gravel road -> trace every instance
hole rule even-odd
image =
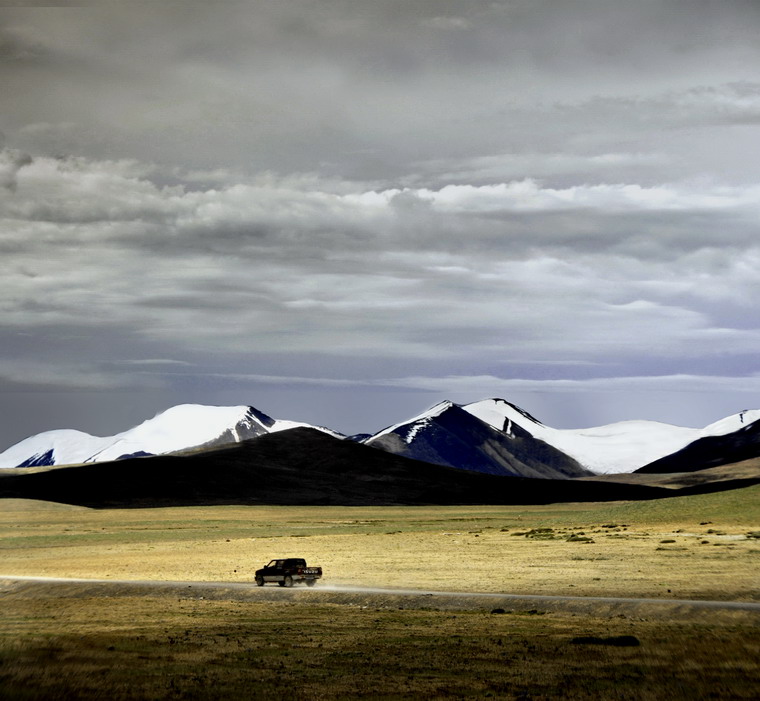
[[[77,598],[111,596],[161,596],[181,598],[260,602],[288,602],[343,605],[378,608],[494,611],[499,609],[516,612],[558,612],[605,616],[658,616],[689,619],[719,613],[760,620],[760,602],[684,600],[667,598],[655,599],[529,595],[501,593],[455,592],[402,589],[335,586],[323,582],[312,588],[301,587],[285,588],[274,586],[257,587],[254,583],[229,582],[156,581],[62,578],[0,575],[0,596]]]

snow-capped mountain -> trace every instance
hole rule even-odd
[[[628,421],[584,429],[554,429],[504,399],[488,399],[464,405],[443,402],[416,417],[391,426],[373,435],[362,434],[346,439],[426,462],[492,474],[558,478],[595,474],[625,473],[653,464],[656,471],[682,471],[698,464],[708,466],[730,462],[733,455],[739,459],[760,456],[760,410],[744,411],[700,429],[649,421]],[[219,447],[296,427],[316,428],[337,438],[346,436],[322,427],[293,421],[277,420],[250,406],[211,406],[184,404],[169,409],[135,427],[113,436],[97,437],[77,430],[54,430],[32,436],[0,453],[0,467],[25,467],[111,461],[119,459]]]
[[[516,423],[512,423],[504,430],[490,425],[458,405],[445,401],[409,421],[394,425],[363,441],[367,445],[409,458],[442,465],[497,475],[549,478],[562,478],[589,475],[575,460],[548,444],[536,438]]]
[[[495,428],[508,433],[517,425],[537,439],[541,440],[574,459],[584,467],[597,474],[605,474],[631,472],[654,461],[681,450],[691,443],[707,437],[728,435],[741,430],[760,419],[760,410],[744,411],[721,420],[701,429],[684,427],[651,421],[626,421],[602,426],[583,429],[556,429],[546,426],[519,408],[503,399],[489,399],[462,406],[464,410]]]
[[[186,404],[173,407],[131,429],[112,436],[98,437],[79,431],[66,429],[49,431],[32,436],[0,453],[0,467],[23,467],[111,461],[131,457],[163,454],[193,449],[203,449],[235,443],[266,434],[302,426],[316,428],[337,437],[341,435],[328,429],[297,422],[274,419],[250,406],[208,406],[193,404]]]
[[[742,412],[738,417],[744,423],[739,429],[723,433],[712,433],[702,436],[679,451],[669,454],[654,461],[636,471],[642,473],[661,473],[692,472],[739,462],[760,456],[760,420],[746,422],[747,414],[751,416],[754,412]],[[733,425],[733,420],[728,423]]]

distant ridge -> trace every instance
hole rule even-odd
[[[96,508],[130,508],[168,506],[230,504],[351,505],[478,504],[538,504],[569,501],[596,501],[647,499],[673,495],[673,490],[644,486],[586,481],[509,478],[440,466],[405,458],[334,437],[310,428],[295,428],[208,452],[181,456],[160,456],[65,467],[5,470],[0,475],[0,498],[36,499]]]

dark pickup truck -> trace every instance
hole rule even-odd
[[[314,586],[317,580],[322,577],[322,567],[307,566],[305,559],[297,558],[273,559],[264,567],[255,572],[255,581],[258,586],[262,586],[266,583],[277,583],[283,587],[292,587],[294,583],[305,582],[307,586]]]

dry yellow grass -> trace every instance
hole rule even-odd
[[[6,598],[0,612],[0,697],[18,699],[230,699],[279,696],[308,700],[343,699],[451,699],[491,697],[510,699],[633,699],[637,701],[708,698],[754,699],[760,679],[760,646],[752,623],[667,622],[658,617],[613,619],[521,612],[497,616],[486,611],[451,612],[389,608],[151,598],[43,598]],[[632,647],[598,644],[620,636],[635,637]],[[578,638],[597,638],[597,643],[578,644]]]
[[[667,619],[660,608],[610,616],[590,608],[587,614],[516,610],[502,616],[480,611],[409,610],[392,597],[367,596],[366,606],[283,601],[213,601],[189,594],[131,596],[117,587],[98,589],[110,595],[47,585],[7,585],[0,593],[0,698],[221,699],[277,695],[306,699],[507,698],[637,699],[755,698],[760,679],[755,615],[704,610],[698,618]],[[255,568],[275,555],[298,555],[325,567],[325,582],[333,584],[512,593],[720,599],[757,599],[760,550],[757,488],[732,493],[646,503],[531,507],[415,507],[411,508],[227,507],[99,511],[58,505],[8,500],[0,504],[0,570],[5,574],[127,579],[250,581]],[[598,641],[632,635],[639,644],[631,647],[573,643],[578,636]]]
[[[3,574],[130,579],[251,581],[254,570],[274,556],[301,556],[325,569],[325,582],[343,585],[488,592],[752,600],[760,595],[760,541],[746,535],[760,529],[754,510],[745,508],[742,516],[724,508],[725,496],[690,497],[686,506],[665,503],[523,507],[223,507],[98,511],[25,502],[8,503],[0,513],[0,550]],[[750,503],[758,493],[745,489]]]

